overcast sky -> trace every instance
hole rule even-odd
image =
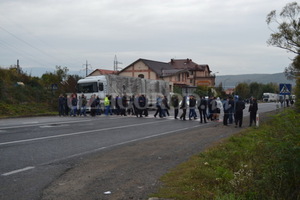
[[[272,46],[268,46],[266,42],[271,34],[266,22],[266,15],[273,10],[280,12],[284,6],[293,1],[281,0],[128,0],[0,0],[0,67],[15,65],[18,59],[23,70],[34,67],[44,67],[48,72],[50,68],[54,71],[56,65],[66,67],[71,71],[85,71],[83,66],[87,59],[90,69],[112,69],[115,55],[121,63],[119,67],[124,68],[140,58],[165,62],[169,62],[171,58],[180,59],[189,58],[199,64],[208,64],[212,72],[221,75],[261,73],[276,73],[283,72],[294,56],[286,51]]]

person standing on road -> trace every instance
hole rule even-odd
[[[134,111],[133,113],[133,102],[134,96],[129,96],[129,98],[127,110],[128,115],[133,115]]]
[[[120,115],[121,109],[121,105],[120,107],[121,101],[121,99],[118,94],[115,98],[115,105],[114,103],[115,107],[115,112],[113,112],[117,115]]]
[[[64,113],[65,99],[64,97],[61,93],[60,95],[58,100],[59,112],[59,116],[63,116],[66,114]]]
[[[228,124],[229,114],[231,107],[231,105],[229,103],[229,98],[225,98],[227,99],[224,99],[223,104],[224,113],[223,120],[223,125],[227,126]]]
[[[64,108],[65,116],[68,116],[69,114],[69,103],[70,97],[68,94],[65,98],[64,105],[65,103]]]
[[[81,107],[80,105],[81,108],[80,113],[80,117],[82,115],[86,116],[86,110],[87,100],[85,96],[83,95],[85,94],[82,94],[81,101]]]
[[[190,96],[189,107],[189,120],[193,119],[191,118],[197,119],[197,115],[195,110],[196,104],[196,100],[194,96],[192,95]]]
[[[216,97],[213,97],[212,95],[208,101],[208,109],[209,113],[208,120],[209,118],[212,122],[213,121],[215,120],[216,112],[216,107],[217,109],[216,102]]]
[[[250,121],[249,126],[252,126],[252,123],[253,121],[255,126],[256,124],[256,116],[258,108],[258,106],[256,98],[253,98],[251,102],[250,103],[249,110],[248,110],[250,113]]]
[[[174,118],[177,119],[179,111],[178,107],[179,109],[179,100],[177,95],[173,95],[175,96],[172,96],[172,101],[171,99],[172,105],[174,108]]]
[[[72,113],[75,118],[77,114],[77,102],[78,102],[76,94],[74,94],[73,93],[71,102],[72,106]]]
[[[127,101],[127,97],[125,93],[122,97],[122,101],[121,114],[120,112],[121,116],[127,116],[126,111],[128,105]]]
[[[228,116],[229,124],[233,124],[233,115],[234,111],[235,103],[232,96],[230,94],[229,98],[229,102],[228,102],[230,109],[229,107]]]
[[[239,124],[239,127],[241,127],[243,122],[243,111],[245,108],[245,104],[244,102],[240,97],[236,103],[235,112],[235,126],[236,128]]]
[[[165,114],[166,115],[170,116],[168,109],[169,110],[170,109],[167,96],[164,96],[162,100],[162,108]]]
[[[101,115],[101,107],[100,100],[99,96],[97,96],[95,101],[96,103],[96,115]]]
[[[154,116],[155,118],[158,114],[161,119],[163,117],[162,102],[162,98],[159,94],[156,100],[156,108],[157,108],[155,113]]]
[[[90,109],[90,115],[93,117],[97,116],[96,115],[96,94],[93,94],[90,99],[89,101]]]
[[[139,112],[139,116],[142,117],[142,115],[143,115],[146,108],[146,99],[144,95],[143,94],[139,96],[138,100]]]
[[[110,101],[108,97],[109,97],[107,94],[104,100],[105,114],[107,117],[110,111]]]
[[[203,123],[203,119],[204,119],[204,123],[207,123],[207,102],[205,98],[206,97],[200,97],[200,102],[198,107],[200,118],[200,123]]]
[[[219,97],[217,97],[216,102],[216,120],[219,120],[220,115],[222,110],[223,110],[223,105]]]
[[[180,117],[180,119],[181,119],[185,121],[186,119],[186,114],[187,104],[186,100],[187,102],[187,97],[185,96],[184,95],[180,108],[181,110],[182,108],[183,112]]]

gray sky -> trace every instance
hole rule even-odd
[[[123,68],[140,58],[165,62],[169,62],[171,58],[180,59],[189,58],[199,64],[208,64],[213,72],[219,75],[258,73],[274,73],[283,72],[290,62],[294,55],[283,50],[266,44],[271,32],[266,23],[266,16],[272,10],[280,11],[288,3],[293,1],[280,0],[130,0],[0,0],[0,67],[7,67],[16,64],[16,60],[20,59],[20,64],[25,72],[27,68],[38,67],[55,70],[56,65],[68,67],[70,71],[85,71],[83,66],[87,59],[92,69],[113,69],[113,63],[115,55]]]

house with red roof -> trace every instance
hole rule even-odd
[[[119,70],[118,75],[123,76],[137,77],[149,79],[169,81],[175,85],[182,87],[186,87],[207,86],[211,87],[215,86],[215,75],[211,73],[210,67],[206,64],[198,64],[192,61],[192,59],[173,59],[169,62],[163,62],[144,59],[140,58],[120,71]]]

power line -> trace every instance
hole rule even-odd
[[[26,45],[35,50],[41,54],[46,56],[56,61],[57,62],[58,60],[63,61],[60,59],[58,59],[58,58],[51,55],[39,48],[38,48],[26,41],[9,31],[2,26],[0,26],[0,29],[10,35],[14,38]],[[67,63],[71,66],[75,64]],[[36,61],[34,62],[38,63],[40,62]],[[53,64],[56,65],[58,64]],[[12,49],[11,47],[10,49]],[[32,58],[31,60],[33,60]],[[71,60],[73,60],[72,58]]]
[[[46,64],[40,62],[35,59],[35,56],[34,56],[30,54],[26,51],[20,51],[19,48],[18,48],[3,41],[0,41],[0,46],[2,46],[4,50],[11,49],[9,50],[13,51],[19,55],[19,56],[22,55],[25,57],[26,57],[32,61],[38,64],[43,66],[44,65]]]

